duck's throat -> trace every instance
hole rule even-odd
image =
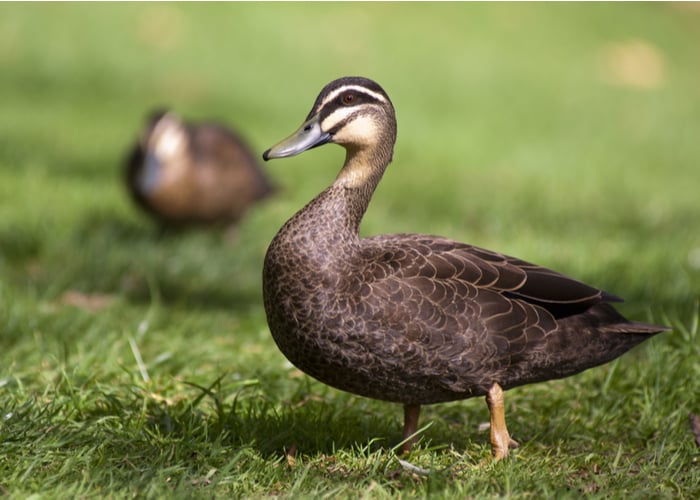
[[[391,151],[388,155],[380,148],[368,150],[363,149],[355,150],[348,148],[346,152],[346,159],[342,169],[338,175],[334,184],[348,188],[354,188],[362,190],[370,189],[370,196],[374,192],[386,169],[391,160]]]
[[[376,151],[353,151],[348,149],[345,163],[330,190],[337,190],[337,196],[343,198],[343,212],[342,217],[346,219],[348,225],[357,231],[361,220],[368,206],[372,196],[391,158],[379,156]]]

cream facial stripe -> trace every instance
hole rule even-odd
[[[388,102],[386,97],[382,94],[371,90],[365,87],[357,85],[345,85],[335,90],[327,95],[323,100],[321,104],[318,109],[322,108],[331,101],[337,98],[340,94],[350,90],[353,90],[368,95],[381,102],[386,103]]]

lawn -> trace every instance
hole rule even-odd
[[[574,497],[578,496],[696,498],[700,495],[700,454],[687,419],[700,408],[700,10],[694,5],[653,4],[69,4],[0,4],[0,494],[14,498],[193,497]],[[394,450],[400,439],[402,408],[335,391],[301,374],[284,359],[269,335],[261,299],[261,269],[266,246],[284,221],[331,182],[344,157],[341,148],[330,146],[263,166],[280,189],[276,197],[254,208],[233,234],[209,229],[164,235],[130,203],[122,182],[122,161],[150,109],[167,105],[191,119],[218,119],[237,129],[259,153],[298,127],[322,86],[340,75],[370,76],[386,88],[397,109],[399,133],[395,156],[363,222],[362,233],[423,232],[443,235],[549,266],[626,298],[620,309],[631,318],[674,327],[614,362],[565,380],[518,388],[505,394],[510,433],[522,445],[507,462],[491,463],[488,433],[479,426],[489,418],[483,399],[425,407],[420,444],[405,459],[416,467],[402,466]]]

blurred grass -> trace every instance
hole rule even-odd
[[[0,492],[15,496],[361,496],[500,496],[645,495],[694,498],[700,491],[699,457],[687,424],[688,412],[700,410],[697,323],[700,292],[700,119],[700,12],[692,5],[662,4],[57,4],[0,4]],[[524,445],[507,464],[481,464],[488,455],[487,437],[476,426],[487,417],[481,401],[426,407],[422,423],[431,424],[410,461],[433,472],[426,478],[401,471],[390,450],[399,440],[400,408],[330,390],[292,370],[269,337],[260,298],[260,273],[265,247],[283,221],[330,182],[344,156],[340,148],[324,148],[265,167],[283,189],[279,197],[253,210],[232,241],[204,231],[162,237],[129,202],[121,182],[121,161],[149,109],[168,104],[190,118],[217,118],[238,128],[259,152],[297,128],[324,83],[348,73],[372,77],[385,87],[397,108],[399,135],[395,157],[363,223],[363,233],[414,231],[441,234],[550,266],[627,298],[623,310],[635,319],[671,323],[675,328],[614,363],[570,379],[517,389],[507,396],[511,433]],[[294,444],[298,449],[295,466],[288,466],[283,451]]]

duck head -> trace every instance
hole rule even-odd
[[[369,79],[361,77],[345,77],[333,81],[322,89],[304,123],[291,135],[263,153],[264,160],[293,156],[326,143],[334,143],[345,147],[349,154],[361,151],[371,151],[387,164],[391,161],[396,135],[396,120],[394,108],[388,96],[379,84]]]
[[[176,168],[182,163],[181,159],[187,155],[189,144],[188,134],[186,126],[180,117],[171,112],[159,112],[153,114],[140,139],[141,148],[144,153],[143,165],[137,178],[138,184],[144,193],[151,193],[156,189],[161,181],[163,169],[168,168]]]

